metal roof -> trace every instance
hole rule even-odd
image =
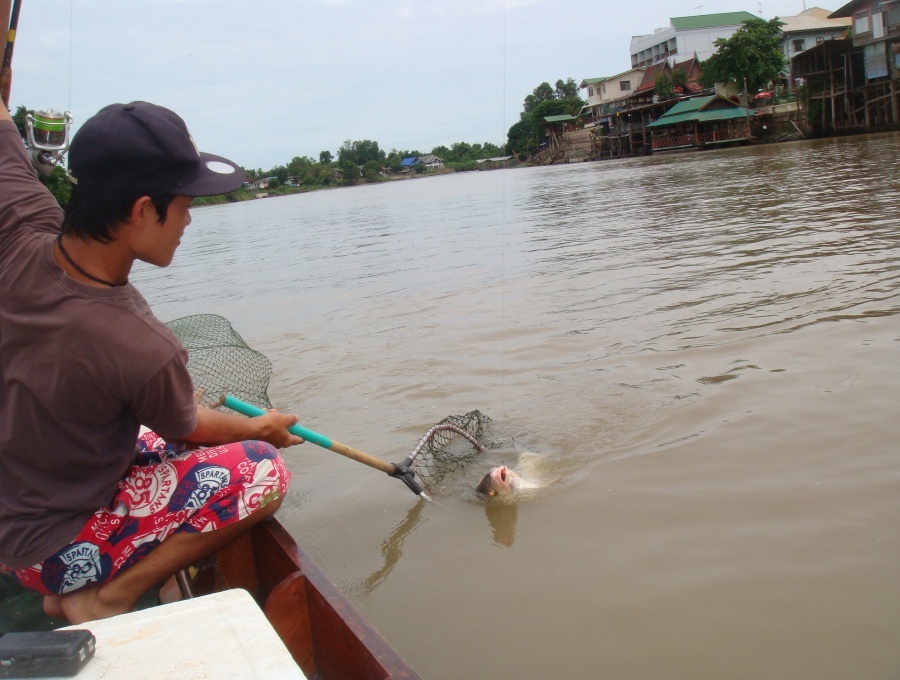
[[[681,17],[671,17],[672,26],[677,30],[687,30],[720,27],[725,26],[739,26],[745,21],[760,18],[750,13],[745,11],[709,14]]]
[[[677,114],[673,116],[665,115],[658,120],[645,126],[647,127],[663,127],[686,122],[705,122],[736,119],[747,117],[748,111],[742,107],[738,107],[734,109],[719,109],[708,111],[699,111]]]
[[[564,115],[560,115],[548,116],[544,117],[544,120],[549,123],[562,122],[572,120],[576,120],[576,117],[571,115],[566,114]]]
[[[749,111],[743,107],[738,106],[723,97],[714,95],[705,97],[700,97],[682,101],[675,105],[656,121],[647,125],[647,127],[663,127],[685,122],[704,122],[734,119],[750,115]],[[718,100],[729,104],[732,108],[718,108],[705,110],[707,106]]]
[[[797,16],[785,17],[781,18],[783,25],[781,28],[782,33],[787,34],[801,32],[809,32],[827,30],[842,30],[851,25],[852,21],[851,17],[836,19],[823,19],[809,15],[805,16],[799,15]]]
[[[863,4],[863,0],[852,0],[829,15],[830,19],[842,18],[847,17],[852,17],[854,10]]]
[[[665,116],[672,115],[676,115],[689,112],[701,110],[717,98],[717,94],[704,97],[699,97],[681,101],[676,104],[663,115]]]

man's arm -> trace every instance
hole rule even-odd
[[[12,119],[5,102],[0,102],[0,121],[7,120],[12,122]]]
[[[0,102],[0,260],[4,259],[12,242],[20,238],[28,238],[32,232],[58,234],[64,213],[56,200],[38,179],[30,161],[21,137],[6,107]]]
[[[184,441],[206,446],[210,446],[248,440],[263,440],[279,449],[303,443],[303,439],[290,433],[287,428],[299,422],[297,416],[271,411],[262,417],[250,418],[224,413],[198,405],[197,412],[197,424],[194,432],[184,438]]]

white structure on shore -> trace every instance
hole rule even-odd
[[[823,41],[843,38],[850,28],[851,18],[828,19],[830,11],[816,7],[802,11],[798,16],[781,17],[783,38],[782,39],[782,49],[788,63],[785,72],[790,87],[794,86],[790,72],[790,61],[800,53],[815,46]]]
[[[673,64],[677,55],[695,56],[702,62],[715,52],[715,41],[719,38],[729,39],[741,26],[743,22],[758,17],[748,12],[733,12],[670,18],[670,26],[657,29],[653,34],[632,37],[630,50],[632,68],[645,68],[665,60]]]

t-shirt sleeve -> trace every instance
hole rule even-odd
[[[176,440],[184,438],[196,429],[197,419],[197,407],[194,397],[192,382],[186,367],[186,350],[176,355],[141,388],[131,401],[131,410],[140,423],[166,439]]]
[[[53,233],[60,231],[63,213],[56,200],[37,178],[29,160],[17,128],[11,121],[0,121],[0,252],[4,251],[15,238],[26,230]]]

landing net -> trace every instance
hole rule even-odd
[[[272,372],[272,363],[264,355],[252,349],[234,329],[228,320],[218,315],[205,314],[183,317],[172,321],[167,324],[189,352],[188,370],[192,379],[199,403],[212,408],[225,408],[220,405],[220,395],[229,394],[263,409],[273,408],[267,394]],[[474,459],[482,448],[480,442],[491,419],[476,409],[464,415],[452,415],[431,427],[419,441],[404,462],[416,472],[426,490],[432,490],[444,476],[462,468]]]

